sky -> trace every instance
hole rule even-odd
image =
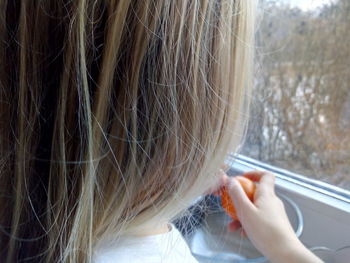
[[[322,6],[322,5],[331,3],[335,1],[336,0],[287,0],[286,2],[290,3],[292,7],[293,6],[295,6],[305,11],[309,11],[317,8]]]

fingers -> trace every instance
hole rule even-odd
[[[253,210],[255,207],[246,194],[243,189],[240,183],[234,178],[227,178],[229,179],[227,187],[229,193],[236,208],[236,211],[239,218],[242,216],[242,212],[248,212],[249,210]]]
[[[275,191],[275,177],[274,175],[270,173],[267,173],[263,175],[260,181],[259,187],[261,191],[274,193]]]
[[[268,173],[264,171],[249,171],[251,172],[247,172],[242,175],[245,177],[246,177],[251,180],[255,182],[260,182],[261,178],[266,174]]]
[[[241,224],[240,222],[235,220],[236,221],[231,221],[228,225],[228,231],[230,232],[234,232],[241,228]]]
[[[253,171],[245,173],[244,172],[243,176],[246,177],[255,182],[259,182],[259,191],[270,193],[274,193],[275,180],[275,176],[272,174],[267,172],[261,171]]]
[[[235,221],[230,222],[227,226],[229,232],[235,232],[239,230],[240,230],[240,233],[241,237],[246,238],[247,236],[247,235],[240,222],[235,220]]]

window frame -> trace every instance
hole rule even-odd
[[[311,179],[299,174],[267,164],[246,156],[238,154],[236,155],[230,154],[226,161],[226,162],[234,172],[235,173],[242,173],[254,170],[268,171],[276,175],[276,187],[280,190],[293,193],[302,196],[303,198],[310,199],[319,203],[333,207],[350,214],[350,191],[341,188],[315,179]]]

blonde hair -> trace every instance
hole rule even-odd
[[[234,151],[240,142],[245,123],[251,80],[253,50],[255,0],[132,0],[20,1],[0,0],[0,88],[1,191],[0,208],[0,262],[91,262],[94,247],[104,240],[117,239],[120,235],[134,233],[174,219],[197,197],[216,181],[214,174],[229,151]]]

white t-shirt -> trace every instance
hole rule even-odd
[[[93,263],[180,263],[199,263],[192,255],[190,250],[181,234],[172,223],[170,224],[171,228],[169,232],[162,234],[152,235],[140,237],[131,237],[131,236],[123,238],[118,242],[118,245],[109,244],[95,250]]]

